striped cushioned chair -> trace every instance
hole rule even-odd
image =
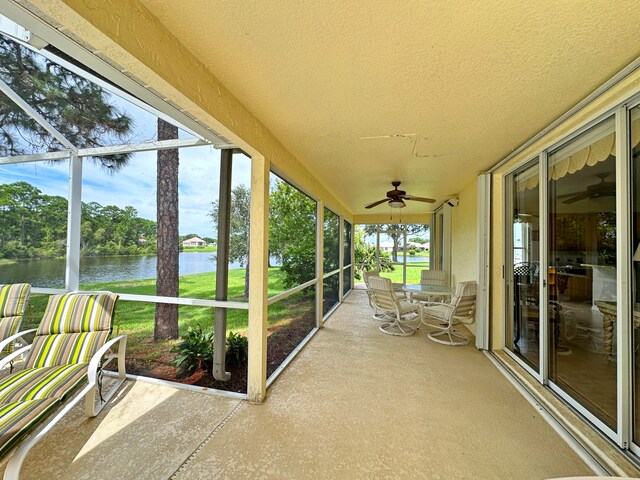
[[[466,324],[472,324],[475,319],[476,289],[476,281],[469,281],[467,282],[461,282],[457,285],[456,292],[449,303],[433,302],[427,302],[423,310],[423,323],[428,326],[440,330],[436,332],[429,332],[427,336],[432,341],[446,345],[455,346],[461,346],[469,344],[469,339],[464,335],[454,331],[454,325],[461,323]],[[428,319],[435,321],[435,323],[429,323]]]
[[[11,356],[20,354],[22,350],[28,351],[23,369],[0,379],[0,457],[10,451],[30,430],[64,402],[71,399],[58,414],[41,431],[24,442],[14,454],[7,467],[7,472],[17,478],[21,464],[29,449],[65,414],[83,398],[85,398],[85,414],[95,417],[125,379],[124,360],[127,337],[121,336],[108,341],[117,295],[107,292],[96,293],[63,294],[51,296],[32,345],[20,349],[0,362],[0,370]],[[96,408],[97,373],[100,368],[117,357],[118,363],[119,380],[106,395],[101,395],[99,404]],[[110,350],[118,342],[117,354]],[[74,396],[84,382],[88,384]],[[102,358],[106,354],[106,361],[102,364]]]
[[[14,338],[20,327],[27,305],[31,290],[31,286],[26,283],[20,283],[16,284],[0,285],[0,349],[1,355],[5,355],[10,354],[13,350],[14,345],[17,341],[22,344],[26,344],[20,335]]]

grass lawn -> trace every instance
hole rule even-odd
[[[218,251],[216,246],[204,246],[202,247],[183,247],[183,252],[214,252]]]
[[[420,283],[421,270],[428,269],[428,262],[407,263],[407,276],[406,283],[410,284],[413,283],[415,284]],[[389,278],[395,283],[403,283],[403,274],[401,265],[394,266],[394,271],[390,272],[382,272],[381,277]],[[356,280],[356,283],[364,281],[362,280]]]
[[[152,372],[160,368],[164,371],[158,376],[170,377],[176,373],[167,365],[175,355],[169,351],[178,341],[153,342],[155,311],[155,303],[134,301],[118,300],[114,322],[114,334],[128,334],[127,361],[127,368],[130,373],[145,374],[155,376]],[[274,332],[283,326],[292,327],[296,320],[304,318],[307,325],[312,325],[315,317],[315,296],[310,292],[299,292],[268,307],[269,333]],[[215,272],[187,275],[180,277],[180,297],[213,299],[215,295]],[[179,331],[181,336],[185,334],[188,328],[201,325],[204,330],[212,330],[214,322],[214,307],[179,305]],[[86,284],[81,285],[81,290],[107,290],[122,294],[155,295],[155,279]],[[23,321],[22,330],[37,327],[43,315],[49,295],[45,294],[32,294],[27,312]],[[245,269],[229,270],[228,294],[229,300],[247,302],[243,296],[244,290]],[[229,309],[227,316],[227,331],[246,333],[248,322],[248,310]],[[286,290],[283,284],[284,277],[277,266],[269,269],[268,294],[271,296]]]

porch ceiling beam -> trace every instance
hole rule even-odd
[[[73,152],[77,152],[78,149],[63,135],[40,114],[34,109],[15,92],[7,85],[4,81],[0,80],[0,90],[6,95],[26,113],[65,147]]]

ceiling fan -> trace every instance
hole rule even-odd
[[[600,182],[598,183],[587,186],[586,190],[559,195],[557,197],[558,199],[565,198],[563,202],[565,204],[572,204],[582,200],[602,197],[611,196],[615,196],[616,192],[616,182],[608,182],[604,179],[609,176],[609,173],[604,172],[596,175],[596,177],[600,178]]]
[[[403,200],[419,201],[429,203],[435,203],[435,199],[412,196],[413,195],[407,195],[405,191],[397,189],[401,183],[400,181],[393,181],[392,184],[394,189],[387,192],[387,197],[372,203],[365,206],[365,208],[369,209],[386,202],[391,208],[402,208],[406,206]]]

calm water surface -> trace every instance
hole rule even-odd
[[[95,283],[147,279],[156,277],[157,256],[114,256],[112,257],[82,257],[80,264],[80,283]],[[28,282],[35,286],[51,288],[59,288],[64,286],[65,268],[65,259],[34,260],[6,265],[0,265],[0,284],[20,282]],[[215,253],[211,252],[180,252],[179,257],[179,275],[185,275],[199,273],[212,272],[216,270]],[[229,269],[240,268],[240,263],[233,262],[229,264]]]

